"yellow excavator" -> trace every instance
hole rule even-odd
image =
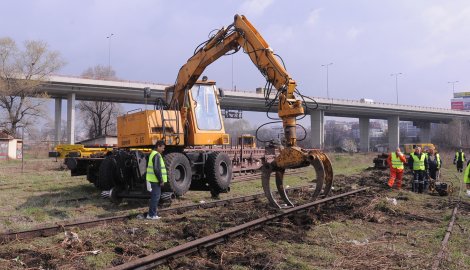
[[[284,128],[284,144],[279,147],[278,155],[271,161],[265,160],[261,168],[263,189],[270,203],[277,208],[293,206],[284,189],[283,178],[286,169],[298,168],[312,165],[316,172],[316,186],[312,196],[314,200],[322,192],[326,196],[331,189],[333,178],[332,166],[327,156],[319,150],[304,150],[297,146],[296,120],[305,114],[305,103],[295,97],[306,98],[296,90],[296,83],[287,72],[267,43],[245,16],[235,15],[233,23],[221,29],[196,49],[194,55],[180,68],[175,84],[165,89],[165,99],[157,100],[155,109],[128,114],[118,118],[118,149],[150,148],[158,139],[167,142],[164,157],[168,172],[170,188],[177,195],[182,195],[188,190],[210,190],[214,196],[229,189],[232,173],[232,163],[228,155],[222,151],[217,150],[215,146],[229,144],[229,136],[225,133],[219,101],[219,97],[222,93],[216,90],[215,82],[207,80],[205,76],[198,81],[206,67],[224,55],[237,52],[241,49],[248,55],[254,64],[265,78],[271,90],[273,86],[277,91],[272,95],[270,91],[264,92],[268,110],[275,105]],[[73,167],[72,172],[87,173],[89,179],[97,182],[103,189],[113,187],[114,196],[123,197],[137,197],[129,194],[136,190],[144,190],[146,155],[138,151],[123,151],[117,150],[98,163],[69,161]],[[275,181],[279,196],[283,202],[279,202],[272,193],[270,183],[272,173],[275,173]],[[208,149],[200,148],[205,146],[213,146]]]
[[[268,44],[245,16],[235,15],[233,24],[223,28],[198,48],[195,53],[179,71],[175,85],[166,90],[166,97],[170,109],[181,111],[181,123],[189,122],[189,141],[213,141],[213,134],[202,133],[197,128],[199,124],[197,117],[198,103],[192,104],[191,94],[199,93],[199,88],[194,89],[193,86],[201,75],[206,67],[219,58],[231,51],[238,52],[241,48],[247,54],[264,77],[277,91],[274,99],[269,104],[278,103],[278,114],[283,123],[285,142],[285,146],[281,148],[279,154],[274,161],[264,164],[262,168],[262,185],[265,193],[271,204],[277,207],[282,207],[275,199],[270,189],[270,175],[275,171],[276,186],[284,205],[293,206],[286,193],[283,183],[284,170],[291,168],[298,168],[312,165],[315,169],[317,176],[316,187],[313,197],[318,196],[322,189],[322,185],[326,182],[324,193],[328,193],[331,187],[333,179],[333,173],[331,163],[326,155],[318,150],[305,151],[297,146],[296,127],[296,118],[305,114],[302,102],[293,94],[297,92],[296,83],[287,72],[284,67],[278,60]]]

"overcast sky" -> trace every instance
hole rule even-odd
[[[198,1],[118,0],[97,1],[87,0],[33,0],[13,1],[1,0],[0,36],[12,37],[19,45],[26,40],[42,40],[48,43],[51,49],[61,53],[67,64],[59,73],[65,75],[80,75],[85,69],[99,64],[107,66],[109,61],[120,79],[172,84],[180,67],[193,53],[196,46],[206,40],[212,30],[232,23],[234,14],[244,14],[259,31],[277,54],[281,55],[291,76],[296,81],[301,92],[312,97],[326,97],[326,69],[321,64],[333,63],[329,68],[329,97],[352,99],[369,98],[379,102],[396,103],[395,80],[391,73],[404,73],[398,77],[399,103],[449,108],[453,85],[448,81],[459,81],[455,86],[455,91],[470,91],[470,2],[463,0],[442,1],[424,0],[368,0],[281,1],[277,0],[225,0]],[[204,74],[218,82],[219,87],[230,89],[233,83],[240,90],[251,90],[264,85],[264,79],[245,54],[240,52],[234,56],[224,57],[206,69]],[[111,44],[107,38],[112,33]]]

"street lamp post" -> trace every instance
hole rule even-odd
[[[17,128],[21,128],[21,171],[23,174],[24,170],[24,130],[25,128],[22,124],[21,126],[17,126]]]
[[[398,100],[398,75],[402,75],[402,73],[394,73],[392,74],[391,75],[391,76],[395,76],[395,80],[396,86],[395,84],[396,88],[395,86],[396,90],[396,101],[397,105],[399,103]]]
[[[321,65],[322,67],[326,67],[326,83],[327,97],[329,100],[329,77],[328,72],[329,68],[328,67],[334,63],[330,63]]]
[[[112,32],[110,35],[106,37],[108,40],[108,71],[110,74],[110,66],[111,50],[111,39],[114,34]],[[110,75],[109,73],[108,75]]]
[[[448,83],[452,84],[453,95],[454,94],[455,96],[455,83],[458,83],[460,81],[449,81]]]

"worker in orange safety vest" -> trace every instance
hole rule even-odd
[[[388,187],[392,188],[396,179],[396,185],[397,189],[401,189],[403,173],[404,169],[404,163],[406,163],[406,159],[405,157],[401,152],[400,148],[398,147],[395,152],[390,153],[388,157],[387,162],[389,164],[390,168],[390,178],[388,182]]]

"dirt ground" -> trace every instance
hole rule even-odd
[[[399,191],[391,191],[383,185],[388,175],[385,171],[368,171],[352,177],[336,176],[336,183],[345,183],[337,191],[353,185],[373,187],[368,193],[324,208],[319,212],[312,211],[307,215],[276,223],[231,242],[227,245],[220,245],[210,250],[203,256],[192,256],[163,269],[330,269],[430,269],[436,258],[454,205],[453,198],[411,193],[407,190]],[[470,204],[462,204],[456,228],[451,239],[448,255],[442,262],[439,269],[468,269],[470,265],[470,252],[467,247],[470,242],[468,229]]]
[[[210,248],[195,255],[176,260],[159,269],[429,269],[436,258],[454,205],[455,197],[443,197],[412,193],[406,189],[397,191],[386,188],[383,181],[389,176],[386,171],[367,170],[362,173],[351,176],[336,175],[334,194],[365,186],[372,187],[367,193],[314,209],[306,214],[274,222],[258,231],[252,231],[225,244]],[[182,215],[166,217],[160,222],[151,222],[143,220],[132,220],[124,224],[115,224],[84,230],[77,230],[67,236],[62,235],[26,242],[15,242],[2,246],[0,266],[15,269],[33,268],[40,269],[99,269],[115,265],[187,242],[256,218],[271,211],[263,199],[255,202],[223,208],[196,211]],[[442,263],[440,269],[465,269],[470,267],[468,250],[452,250],[470,244],[468,228],[470,204],[465,202],[460,209],[458,222],[449,247],[449,254]],[[304,193],[295,195],[297,201],[307,200],[308,196]],[[454,242],[454,236],[459,238]]]
[[[427,194],[417,194],[409,191],[408,180],[400,191],[390,189],[385,184],[388,178],[388,171],[364,170],[360,172],[335,176],[333,195],[366,186],[371,188],[367,193],[318,207],[305,214],[276,221],[263,228],[233,239],[228,242],[172,262],[157,269],[430,269],[439,252],[453,208],[458,200],[459,183],[449,169],[445,174],[448,181],[454,181],[456,191],[450,196],[443,197]],[[0,246],[0,269],[100,269],[116,265],[166,249],[228,228],[259,217],[273,211],[267,207],[267,202],[263,199],[258,201],[235,205],[225,208],[198,210],[180,215],[164,216],[161,221],[134,220],[87,229],[75,229],[51,237],[13,242]],[[470,200],[463,197],[445,256],[438,269],[470,269],[470,263]],[[308,194],[304,192],[292,195],[294,200],[301,203],[309,200]],[[186,198],[190,202],[201,198]]]

